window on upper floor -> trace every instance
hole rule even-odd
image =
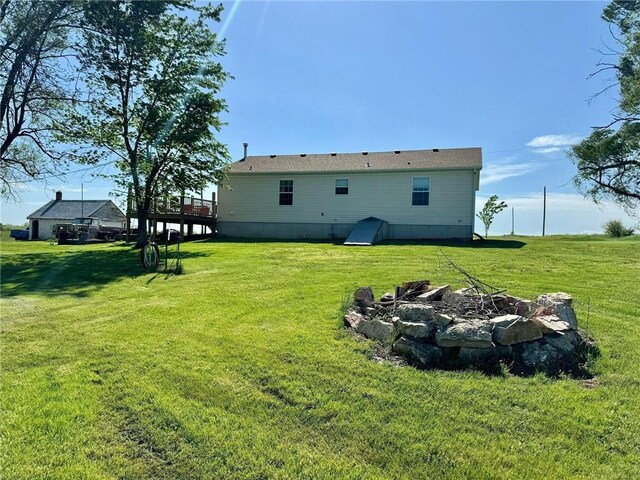
[[[279,193],[279,205],[293,205],[293,180],[280,180]]]
[[[429,205],[429,177],[414,177],[412,187],[412,205]]]
[[[336,179],[335,182],[335,194],[338,195],[348,195],[349,191],[349,180],[347,179]]]

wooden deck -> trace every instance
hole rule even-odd
[[[148,232],[155,238],[158,233],[158,223],[162,223],[162,231],[166,231],[168,224],[180,224],[181,238],[194,235],[194,227],[200,226],[203,234],[208,227],[212,237],[216,232],[217,206],[214,192],[210,200],[191,196],[168,196],[157,199],[151,207],[148,218]],[[131,229],[131,220],[137,217],[137,210],[134,197],[129,196],[127,203],[127,241],[129,241]]]

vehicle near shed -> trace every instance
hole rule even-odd
[[[14,238],[16,240],[28,240],[29,238],[29,229],[12,229],[9,236],[10,238]]]
[[[125,238],[126,234],[126,228],[109,226],[103,224],[99,218],[93,217],[79,217],[74,219],[69,223],[61,223],[53,225],[52,232],[54,238],[67,240],[90,239],[94,238],[102,240],[120,240]]]

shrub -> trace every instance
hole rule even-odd
[[[626,228],[623,223],[619,220],[608,220],[603,226],[607,235],[617,238],[632,235],[634,230],[633,228]]]

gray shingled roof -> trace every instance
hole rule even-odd
[[[41,207],[27,217],[29,219],[33,218],[64,219],[70,219],[77,218],[82,216],[89,217],[98,210],[112,201],[110,200],[85,200],[84,202],[77,200],[52,200]]]
[[[375,152],[316,154],[251,156],[231,164],[228,172],[233,174],[244,173],[272,173],[369,171],[451,169],[482,169],[482,151],[480,147],[466,148],[381,152]]]

